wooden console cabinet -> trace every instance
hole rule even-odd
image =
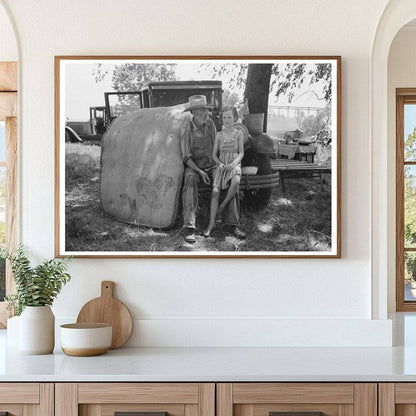
[[[15,416],[54,416],[54,383],[0,383],[0,415]]]

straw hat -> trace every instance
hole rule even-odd
[[[205,95],[193,95],[188,98],[188,107],[185,111],[189,111],[199,109],[208,109],[212,110],[214,108],[207,104],[207,100]]]

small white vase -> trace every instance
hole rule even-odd
[[[7,346],[10,347],[18,347],[19,343],[19,322],[20,318],[19,316],[15,316],[7,319],[7,337],[6,335],[7,340]]]
[[[55,318],[50,306],[27,306],[25,308],[20,316],[19,323],[19,352],[23,354],[47,354],[52,353],[54,348],[55,336],[54,332],[55,328]]]

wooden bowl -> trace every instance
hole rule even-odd
[[[61,325],[60,330],[61,347],[64,353],[71,356],[91,356],[103,354],[111,347],[112,335],[112,327],[110,324],[102,323],[74,323]]]

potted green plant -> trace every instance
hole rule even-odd
[[[5,297],[9,309],[13,311],[15,315],[20,316],[19,321],[19,349],[21,353],[30,354],[44,354],[51,353],[54,348],[54,339],[55,319],[51,307],[52,303],[60,292],[62,288],[70,279],[68,271],[68,258],[47,260],[34,267],[31,264],[22,245],[12,251],[1,250],[0,256],[9,260],[16,286],[16,293]]]

